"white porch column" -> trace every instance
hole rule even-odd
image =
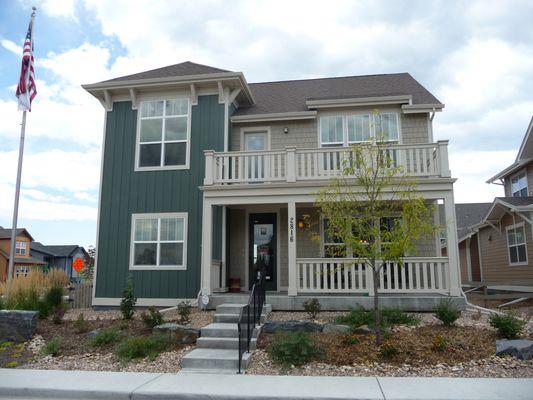
[[[453,296],[459,296],[461,291],[460,268],[459,261],[457,229],[453,191],[447,191],[444,197],[445,218],[447,229],[446,233],[447,235],[447,253],[449,261],[449,273],[450,295]]]
[[[289,201],[288,204],[288,296],[297,296],[297,286],[296,243],[296,206],[294,201]]]
[[[201,288],[203,295],[211,295],[212,291],[211,284],[211,274],[212,252],[212,226],[213,222],[212,209],[212,204],[204,198],[203,201],[202,228],[201,262]]]

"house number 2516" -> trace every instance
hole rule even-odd
[[[289,238],[290,242],[294,242],[294,217],[290,217],[289,222]]]

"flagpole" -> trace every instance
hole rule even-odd
[[[14,266],[15,250],[16,246],[16,237],[18,217],[18,212],[20,192],[22,166],[25,136],[26,120],[27,111],[25,109],[22,116],[21,131],[19,148],[18,165],[16,182],[14,206],[12,227],[10,249],[10,253],[8,271],[8,280],[11,280],[13,278]]]
[[[15,257],[18,216],[18,211],[20,194],[21,178],[23,157],[25,136],[26,122],[27,110],[25,109],[22,116],[21,130],[19,147],[19,151],[17,173],[15,192],[14,207],[13,216],[11,237],[9,259],[7,280],[9,281],[13,279],[14,271],[14,261]],[[32,6],[31,23],[32,47],[33,45],[33,24],[35,15],[36,7]]]

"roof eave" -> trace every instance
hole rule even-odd
[[[515,162],[486,181],[486,183],[490,184],[496,182],[494,181],[502,179],[504,178],[511,174],[516,172],[525,166],[530,162],[533,161],[533,159],[526,159],[518,162]]]
[[[301,111],[297,112],[275,113],[264,114],[260,114],[238,115],[231,117],[231,122],[234,123],[263,122],[270,121],[299,120],[310,119],[316,119],[317,111]]]
[[[355,106],[376,105],[399,104],[408,105],[412,103],[412,95],[396,95],[394,96],[378,96],[366,97],[344,98],[313,99],[306,100],[306,104],[309,109],[314,109],[338,107],[348,107]]]

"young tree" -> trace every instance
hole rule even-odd
[[[96,250],[94,246],[89,246],[87,250],[87,255],[85,258],[85,267],[81,270],[80,274],[83,278],[84,280],[88,282],[92,282],[94,275],[94,267]]]
[[[329,185],[319,192],[315,203],[326,222],[323,234],[338,245],[328,246],[329,256],[338,257],[348,256],[360,259],[366,265],[365,272],[373,274],[374,313],[377,345],[381,345],[381,314],[379,306],[379,281],[380,271],[386,263],[398,263],[402,269],[404,255],[414,254],[418,241],[435,233],[438,228],[433,221],[433,214],[435,207],[429,204],[416,192],[414,182],[406,176],[397,161],[399,154],[385,141],[381,139],[368,144],[353,146],[337,162],[341,173]]]

